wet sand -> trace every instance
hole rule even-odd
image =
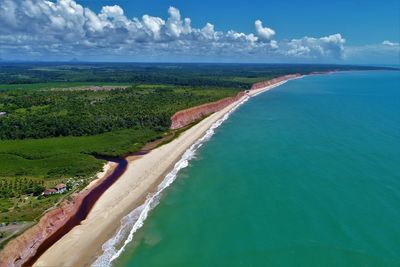
[[[180,158],[183,153],[194,143],[205,134],[208,129],[247,96],[253,96],[283,84],[285,81],[267,87],[250,91],[244,97],[221,110],[212,114],[194,126],[184,132],[177,138],[169,143],[157,148],[142,156],[135,156],[134,160],[127,160],[129,161],[126,171],[103,194],[96,202],[86,218],[80,225],[76,226],[53,245],[37,260],[34,266],[87,266],[94,262],[97,257],[102,253],[102,246],[107,240],[113,236],[120,226],[120,220],[131,211],[143,203],[145,198],[150,191],[151,193],[164,177],[166,173],[172,169],[174,165]]]

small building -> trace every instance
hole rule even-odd
[[[48,189],[45,190],[42,194],[42,195],[47,196],[54,194],[60,194],[64,193],[67,189],[67,187],[66,185],[61,183],[62,184],[57,184],[54,188]]]
[[[58,184],[54,187],[57,191],[57,193],[61,193],[60,194],[65,192],[67,188],[66,185],[61,183],[62,184]]]
[[[0,112],[0,117],[7,115],[7,113],[5,112]]]
[[[55,189],[46,189],[43,193],[44,196],[48,196],[54,194],[58,193],[57,192],[57,190]]]

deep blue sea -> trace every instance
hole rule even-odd
[[[115,262],[116,266],[183,266],[187,267],[228,266],[349,266],[400,266],[400,72],[382,71],[365,72],[344,72],[327,75],[309,76],[292,81],[251,99],[237,109],[215,132],[214,136],[197,151],[197,156],[181,171],[176,180],[164,193],[159,205],[152,210],[144,225],[136,234],[122,255]]]

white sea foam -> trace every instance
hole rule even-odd
[[[305,77],[305,75],[301,75],[301,76],[296,77],[288,79],[289,80],[284,80],[278,83],[271,85],[264,87],[266,88],[259,89],[260,91],[254,94],[253,93],[253,97],[265,92],[281,85],[282,85],[291,80],[300,79],[304,77]]]
[[[189,149],[187,149],[180,159],[175,165],[172,171],[167,174],[163,180],[158,186],[156,192],[149,194],[146,199],[145,203],[135,209],[121,220],[121,226],[115,235],[105,243],[102,245],[103,253],[92,265],[92,267],[96,267],[111,266],[112,262],[119,257],[129,243],[133,241],[134,234],[141,228],[149,213],[159,202],[159,200],[163,191],[174,182],[180,170],[188,166],[189,161],[194,157],[196,152],[203,144],[211,138],[214,133],[214,130],[220,126],[230,115],[233,112],[241,105],[250,98],[246,97],[237,104],[220,119],[213,124],[200,139],[195,142]]]
[[[287,82],[287,80],[283,80],[285,81],[282,81],[278,83],[271,85],[268,86],[262,89],[258,92],[254,94],[253,93],[253,97],[265,92],[281,85]]]
[[[121,225],[117,233],[102,246],[103,252],[91,266],[94,267],[105,267],[111,266],[113,261],[117,259],[121,255],[128,244],[133,241],[134,234],[142,227],[149,213],[159,202],[162,192],[174,182],[180,170],[187,167],[190,160],[194,158],[196,151],[207,141],[213,136],[214,130],[220,126],[238,107],[247,101],[251,97],[246,97],[237,104],[220,119],[213,124],[200,139],[199,139],[188,149],[185,152],[180,159],[175,165],[172,171],[167,174],[157,188],[156,192],[152,193],[148,195],[144,204],[136,208],[121,220]],[[258,95],[273,88],[282,85],[288,81],[282,81],[282,82],[272,85],[253,95],[254,96]],[[296,78],[302,78],[302,76]]]

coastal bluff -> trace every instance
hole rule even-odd
[[[170,129],[175,130],[184,127],[209,115],[222,109],[243,97],[247,93],[243,92],[239,92],[236,96],[225,98],[214,102],[208,103],[176,112],[171,118],[171,124]],[[260,82],[253,84],[250,90],[255,90],[267,87],[290,79],[296,78],[302,76],[299,74],[292,74],[288,75],[282,76],[269,80]]]
[[[32,265],[30,261],[35,255],[40,254],[40,247],[48,243],[53,238],[62,234],[64,227],[73,222],[73,221],[85,207],[84,202],[86,197],[108,179],[107,174],[104,177],[98,180],[96,184],[80,192],[73,195],[70,201],[65,200],[56,207],[48,211],[36,224],[19,236],[9,242],[0,253],[0,267],[7,266],[27,266]],[[222,110],[247,95],[247,92],[240,92],[235,96],[226,98],[213,102],[176,112],[171,118],[171,129],[179,129],[199,120],[207,116]],[[298,74],[292,74],[279,77],[266,81],[254,84],[249,91],[256,90],[277,84],[287,80],[301,76]]]
[[[74,220],[79,220],[80,214],[84,210],[89,208],[87,204],[88,198],[91,194],[95,193],[101,189],[100,186],[104,183],[111,181],[114,169],[118,167],[112,164],[107,166],[106,166],[102,173],[98,174],[98,179],[91,182],[86,188],[79,192],[72,194],[69,200],[65,199],[57,206],[48,210],[40,219],[36,224],[9,242],[0,252],[0,267],[10,267],[29,266],[33,265],[29,261],[40,251],[41,247],[53,239],[63,235],[64,227],[74,227]]]
[[[292,79],[297,78],[301,76],[300,74],[291,74],[289,75],[281,76],[273,79],[255,83],[252,85],[251,90],[261,89],[262,88],[273,85],[280,82]]]
[[[37,252],[38,247],[52,235],[64,226],[69,221],[71,217],[75,215],[78,211],[83,198],[83,194],[76,194],[72,202],[63,201],[60,206],[45,213],[38,223],[16,238],[10,241],[0,253],[0,267],[13,266],[21,266]]]
[[[171,118],[172,125],[171,123],[170,129],[175,130],[186,126],[209,115],[222,109],[243,97],[246,94],[243,92],[239,92],[236,96],[225,98],[214,102],[208,103],[187,109],[176,112]]]

